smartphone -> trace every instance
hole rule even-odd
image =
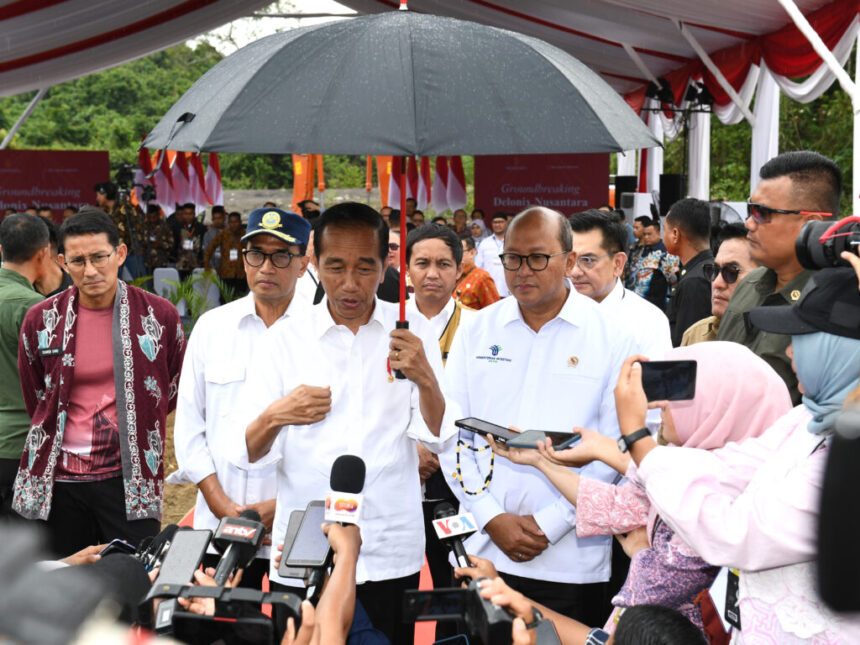
[[[695,397],[697,364],[696,360],[684,360],[682,361],[658,361],[642,362],[642,384],[648,401],[658,401],[689,400]]]
[[[455,421],[455,426],[483,435],[491,435],[498,442],[503,444],[512,439],[518,437],[520,433],[512,431],[505,427],[500,426],[477,418],[470,417]]]
[[[408,590],[404,592],[403,618],[404,622],[421,621],[439,621],[464,619],[466,598],[469,591],[464,588],[443,588],[431,590]]]
[[[286,578],[297,578],[302,579],[307,576],[307,567],[290,567],[287,563],[287,556],[291,549],[305,514],[305,510],[295,510],[291,512],[285,535],[283,549],[281,553],[281,558],[278,570],[279,575]]]
[[[200,567],[212,534],[211,530],[178,530],[174,537],[160,567],[159,575],[155,582],[154,587],[159,584],[176,585],[185,585],[190,583],[193,577],[194,571]]]
[[[287,566],[292,567],[302,567],[319,568],[327,566],[330,561],[330,552],[331,548],[326,535],[322,532],[321,527],[325,520],[325,500],[315,500],[308,504],[286,560]]]
[[[552,440],[552,448],[559,450],[567,448],[581,440],[581,433],[576,433],[553,431],[527,430],[507,442],[508,447],[519,448],[537,449],[537,445],[538,441],[543,441],[548,438]]]
[[[136,547],[128,542],[119,538],[111,540],[99,553],[98,556],[105,556],[113,553],[132,554],[136,553]]]

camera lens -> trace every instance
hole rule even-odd
[[[801,265],[807,269],[814,270],[834,266],[832,242],[828,241],[823,244],[818,240],[832,224],[832,222],[811,220],[804,224],[795,244],[796,255]],[[838,253],[835,257],[838,261]]]

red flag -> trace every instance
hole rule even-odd
[[[204,184],[207,197],[212,204],[217,205],[223,205],[223,193],[220,167],[217,153],[209,153],[208,157],[208,161]]]
[[[160,153],[160,159],[158,163],[158,169],[153,178],[156,188],[157,202],[166,217],[175,211],[175,201],[173,187],[172,172],[170,167],[168,154],[164,151]]]
[[[452,156],[449,160],[449,171],[446,197],[449,209],[453,210],[464,208],[467,202],[466,195],[466,182],[461,157],[459,156]]]
[[[415,199],[417,197],[418,185],[418,171],[415,156],[410,156],[407,161],[407,198],[411,198]]]
[[[189,164],[188,170],[189,172],[189,180],[191,193],[198,213],[206,210],[208,204],[212,204],[207,195],[205,185],[205,178],[201,160],[197,153],[191,153],[188,158]]]
[[[430,204],[432,197],[432,182],[430,165],[430,161],[429,157],[421,157],[419,164],[419,174],[416,200],[418,209],[423,210]]]
[[[154,185],[153,180],[146,178],[152,171],[152,163],[148,152],[146,148],[141,147],[139,151],[138,162],[139,168],[135,170],[134,184],[135,184],[133,193],[134,199],[137,205],[142,205],[142,185]]]
[[[448,173],[448,158],[445,156],[436,156],[435,169],[436,173],[435,182],[435,189],[432,193],[432,204],[434,209],[438,214],[444,211],[448,208],[447,197]]]
[[[172,169],[174,194],[176,202],[183,204],[193,202],[193,198],[191,193],[189,180],[188,167],[185,152],[177,150]]]
[[[394,209],[399,209],[401,201],[400,189],[401,177],[401,168],[400,157],[389,157],[390,161],[390,177],[388,193],[388,204]],[[408,186],[407,193],[408,195]]]

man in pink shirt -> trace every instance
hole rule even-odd
[[[163,450],[167,415],[174,407],[185,342],[178,312],[168,301],[118,280],[118,272],[128,253],[112,220],[99,209],[85,208],[65,221],[60,230],[61,260],[68,268],[75,286],[31,308],[23,321],[18,361],[25,406],[32,419],[14,490],[13,509],[23,517],[46,521],[54,551],[62,557],[87,546],[119,537],[135,543],[159,531],[163,488]]]

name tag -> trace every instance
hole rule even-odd
[[[55,357],[60,355],[62,350],[60,347],[47,347],[38,349],[38,355],[41,357]]]
[[[232,261],[237,261],[238,259],[238,249],[230,249],[229,252],[229,260]]]
[[[189,239],[187,239],[183,241],[183,249],[187,251],[189,251],[193,250],[194,246],[193,245],[193,241]]]

